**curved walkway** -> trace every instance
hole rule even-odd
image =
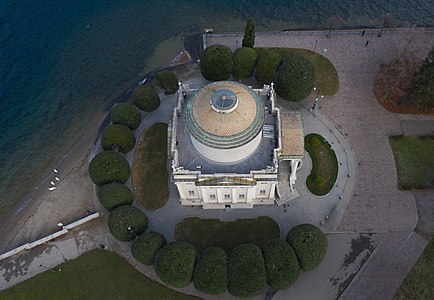
[[[347,248],[352,250],[344,256],[352,257],[353,245],[355,250],[363,233],[368,232],[377,242],[364,245],[365,250],[354,256],[361,262],[350,270],[345,262],[339,263],[342,258],[330,254],[319,268],[309,273],[304,273],[293,287],[279,292],[274,299],[289,299],[295,295],[301,299],[334,299],[343,293],[341,299],[391,299],[410,269],[425,247],[426,241],[413,232],[418,218],[413,192],[398,192],[394,159],[388,140],[388,136],[402,133],[425,134],[434,120],[433,117],[403,116],[390,113],[378,104],[373,93],[373,81],[382,63],[387,62],[404,53],[424,57],[431,48],[434,37],[434,28],[409,28],[407,29],[385,29],[381,38],[377,36],[379,30],[368,28],[362,37],[362,30],[345,30],[332,32],[331,38],[326,38],[326,31],[274,32],[257,34],[255,47],[286,47],[310,49],[326,55],[336,67],[340,81],[340,89],[336,95],[321,100],[316,107],[341,131],[355,153],[357,173],[349,178],[355,178],[355,189],[347,206],[336,206],[346,212],[338,226],[336,231],[347,232],[343,235],[337,234],[329,235],[329,241],[341,245],[335,249]],[[243,35],[207,35],[208,44],[224,44],[234,49],[237,41],[241,39]],[[345,286],[337,288],[342,282]],[[314,285],[318,289],[309,289]],[[348,236],[351,240],[349,248]]]

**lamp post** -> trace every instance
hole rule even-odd
[[[127,227],[128,232],[132,233],[134,236],[135,239],[137,236],[133,230],[134,229],[130,226]]]
[[[318,88],[316,87],[313,88],[313,89],[316,93],[316,95],[315,100],[313,105],[310,109],[309,112],[311,112],[315,110],[317,103],[319,100],[324,98],[324,95],[320,95],[320,92]]]

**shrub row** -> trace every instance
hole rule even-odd
[[[237,297],[245,298],[257,295],[263,291],[267,284],[277,290],[287,288],[297,280],[300,270],[307,271],[312,270],[320,264],[327,252],[327,239],[320,229],[310,224],[303,224],[295,227],[289,231],[286,240],[272,239],[263,245],[262,249],[256,245],[246,244],[239,245],[233,249],[229,258],[224,250],[216,247],[212,247],[205,250],[197,257],[197,252],[191,244],[183,241],[176,241],[166,245],[166,240],[161,234],[154,232],[145,233],[134,241],[131,250],[133,255],[138,261],[148,265],[155,264],[155,270],[159,278],[167,285],[179,288],[185,287],[192,282],[198,291],[212,295],[218,295],[223,293],[228,289],[231,294]]]
[[[249,78],[255,70],[255,76],[258,83],[263,84],[269,84],[273,81],[276,81],[276,92],[282,97],[291,101],[299,101],[307,97],[312,90],[315,80],[315,69],[311,62],[306,58],[296,53],[291,53],[283,60],[279,53],[270,49],[262,49],[259,56],[254,49],[246,47],[238,48],[233,55],[231,51],[228,47],[221,45],[213,45],[206,48],[201,57],[201,61],[200,66],[203,77],[208,80],[213,81],[228,80],[232,72],[235,78],[240,80]]]

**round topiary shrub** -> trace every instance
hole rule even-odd
[[[263,84],[269,84],[273,81],[279,65],[282,60],[281,56],[276,52],[269,49],[264,49],[259,55],[256,67],[255,76],[258,83]]]
[[[158,277],[166,284],[173,287],[180,288],[185,287],[191,283],[195,266],[197,253],[194,247],[189,243],[181,241],[176,241],[171,243],[170,243],[164,247],[159,251],[155,260],[155,270]]]
[[[178,89],[178,80],[174,72],[168,71],[163,71],[156,74],[156,81],[159,88],[163,89],[165,94],[168,95],[175,94]]]
[[[136,140],[134,135],[131,130],[127,126],[116,124],[114,124],[107,127],[104,132],[101,140],[102,146],[104,150],[114,150],[118,149],[121,153],[126,153],[130,151],[134,148]]]
[[[125,183],[128,179],[130,175],[130,167],[128,161],[120,154],[116,152],[112,151],[103,151],[95,156],[90,163],[88,171],[91,178],[94,183],[99,186],[103,185],[108,183],[115,182]]]
[[[291,229],[288,233],[287,237],[287,241],[293,248],[297,256],[301,270],[306,271],[310,271],[314,269],[321,263],[324,258],[327,251],[327,247],[328,243],[325,234],[317,227],[311,224],[301,224]]]
[[[193,282],[196,289],[201,292],[212,295],[218,295],[223,293],[226,291],[228,282],[228,277],[227,254],[223,249],[215,247],[210,247],[200,254],[194,273]]]
[[[204,78],[210,81],[215,81],[228,80],[232,72],[233,66],[233,61],[232,54],[231,50],[227,47],[222,45],[212,45],[207,47],[202,54],[200,61],[200,66],[201,72]]]
[[[140,113],[137,108],[130,104],[126,103],[121,103],[114,106],[111,111],[111,115],[112,123],[114,124],[118,124],[126,126],[132,130],[136,129],[140,124],[141,122],[141,117]]]
[[[147,86],[141,86],[133,92],[133,99],[134,103],[139,109],[147,112],[151,112],[155,110],[159,107],[160,103],[160,99],[156,91],[155,91],[151,88]]]
[[[301,101],[309,95],[313,88],[315,80],[315,69],[311,62],[306,58],[298,54],[293,53],[287,56],[283,61],[280,66],[277,74],[276,89],[277,94],[287,100],[294,101]]]
[[[245,298],[260,294],[263,290],[265,288],[266,282],[264,259],[261,252],[261,249],[257,246],[249,244],[243,244],[234,248],[231,254],[229,268],[229,279],[228,288],[230,293],[234,296],[242,298]]]
[[[272,239],[263,246],[263,252],[265,264],[267,282],[269,286],[277,290],[287,288],[297,280],[300,269],[296,255],[293,249],[286,241],[278,239]]]
[[[148,221],[146,216],[141,210],[136,207],[127,205],[115,208],[110,214],[108,220],[109,229],[113,236],[120,241],[131,241],[137,236],[145,232],[148,226]]]
[[[133,257],[140,262],[146,265],[153,265],[156,256],[158,251],[167,244],[167,242],[163,235],[157,232],[146,232],[138,237],[133,243],[131,250]]]
[[[133,194],[129,187],[123,184],[115,182],[114,182],[101,186],[98,190],[98,198],[100,202],[106,210],[111,211],[116,208],[120,206],[127,205],[131,205],[134,199]]]
[[[253,74],[258,58],[257,52],[251,48],[242,47],[235,50],[233,57],[233,74],[235,78],[240,80],[249,78]]]

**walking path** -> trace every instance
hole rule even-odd
[[[376,254],[358,274],[354,282],[345,292],[343,299],[387,299],[392,297],[411,267],[424,249],[427,242],[412,232],[417,222],[417,214],[414,195],[410,192],[399,192],[396,187],[397,180],[394,159],[388,140],[389,135],[405,133],[418,134],[430,134],[430,126],[434,120],[433,117],[403,116],[390,113],[378,104],[373,93],[373,81],[381,64],[405,53],[424,57],[432,46],[434,39],[434,30],[414,29],[402,30],[386,30],[381,38],[377,37],[377,30],[367,30],[363,38],[360,31],[347,31],[333,32],[330,38],[326,38],[324,31],[306,32],[285,32],[261,34],[257,35],[255,47],[287,47],[312,49],[325,54],[337,68],[340,80],[340,88],[337,94],[320,102],[320,110],[344,135],[354,151],[357,167],[355,189],[337,230],[345,232],[391,232],[376,250]],[[242,35],[208,35],[207,40],[208,44],[224,44],[234,49]],[[321,277],[315,282],[307,281],[303,273],[300,279],[300,284],[305,283],[314,286],[328,280],[326,276]],[[308,299],[333,299],[335,295],[326,293],[315,297],[304,294]],[[276,295],[275,299],[288,299],[292,288]],[[389,254],[392,249],[401,249],[384,262],[383,258]],[[369,282],[371,292],[363,291],[364,284]],[[389,280],[368,280],[375,273],[377,279],[391,278]],[[308,293],[309,289],[303,289]]]
[[[326,259],[318,269],[308,273],[302,273],[299,280],[294,286],[275,295],[275,299],[286,299],[295,295],[311,299],[333,299],[343,291],[343,299],[354,298],[355,295],[387,298],[394,293],[425,245],[418,235],[411,233],[417,221],[417,215],[413,193],[396,191],[396,178],[394,161],[387,137],[392,134],[399,134],[405,130],[418,133],[423,126],[419,118],[402,117],[386,112],[376,101],[372,91],[372,81],[381,63],[390,60],[393,54],[405,50],[423,49],[420,55],[425,53],[434,39],[434,31],[384,31],[382,39],[369,32],[362,38],[358,32],[333,33],[330,39],[325,38],[325,32],[306,32],[257,34],[256,46],[265,46],[328,49],[327,55],[335,65],[340,77],[340,89],[338,94],[319,103],[314,115],[307,110],[312,104],[312,96],[299,104],[278,100],[278,105],[301,112],[304,124],[305,134],[313,132],[321,134],[332,144],[340,164],[337,185],[327,197],[315,197],[306,190],[304,183],[310,170],[307,158],[295,185],[301,196],[283,207],[258,207],[248,210],[205,210],[189,207],[180,207],[176,188],[170,183],[170,198],[166,206],[156,212],[147,212],[150,230],[156,230],[164,234],[169,241],[174,240],[173,227],[184,216],[195,216],[228,220],[265,215],[273,217],[281,226],[281,236],[284,237],[288,229],[297,224],[308,222],[321,226],[325,232],[345,231],[328,235],[330,246]],[[0,284],[1,289],[10,286],[56,265],[66,259],[72,259],[84,252],[97,247],[101,243],[130,260],[134,266],[149,277],[157,280],[152,268],[140,265],[131,258],[130,243],[118,243],[108,233],[107,226],[103,218],[76,231],[75,235],[60,239],[40,248],[40,252],[25,253],[21,256],[2,262]],[[147,127],[156,122],[168,122],[176,96],[162,97],[161,107],[156,111],[144,114],[145,118],[136,133],[138,138]],[[234,48],[241,35],[220,36],[208,35],[208,44],[226,44]],[[368,282],[376,293],[367,295],[359,293]],[[381,285],[370,279],[374,273],[379,278],[392,278]],[[205,83],[196,77],[191,81],[194,88]],[[190,286],[180,291],[200,295]],[[434,119],[424,117],[423,122],[432,122]],[[129,153],[126,158],[131,161],[133,153]],[[266,297],[264,292],[257,300]],[[311,289],[312,285],[322,288]],[[371,42],[365,46],[367,38]],[[227,294],[223,298],[233,298]],[[315,290],[324,292],[315,294]]]

